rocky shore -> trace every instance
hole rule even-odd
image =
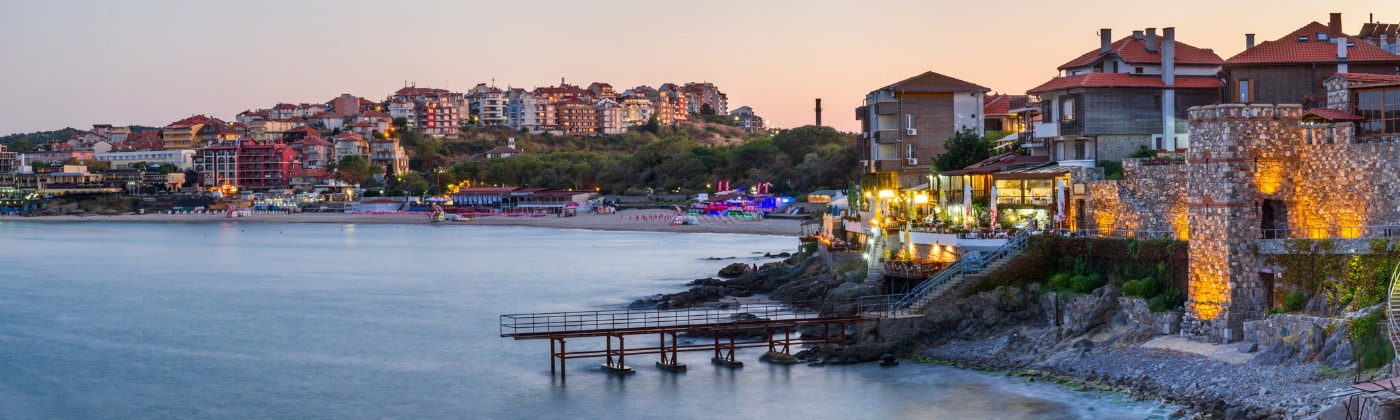
[[[1345,332],[1307,317],[1274,317],[1287,325],[1254,325],[1254,341],[1228,349],[1231,357],[1222,358],[1144,345],[1151,340],[1174,337],[1180,322],[1180,313],[1150,313],[1142,300],[1126,298],[1110,285],[1087,295],[1064,295],[1029,289],[1004,288],[964,297],[932,308],[917,317],[887,319],[864,330],[848,329],[851,339],[867,338],[831,354],[804,352],[801,357],[816,364],[869,362],[894,353],[916,360],[1003,371],[1033,380],[1048,380],[1084,388],[1121,392],[1138,399],[1162,401],[1183,407],[1173,418],[1270,419],[1313,418],[1338,403],[1336,395],[1351,388],[1350,347],[1344,342]],[[880,292],[879,287],[864,282],[863,272],[838,272],[843,262],[827,255],[798,255],[762,264],[757,271],[740,262],[727,267],[724,278],[695,279],[689,291],[637,300],[633,308],[666,308],[731,304],[737,300],[767,298],[781,302],[842,301]]]

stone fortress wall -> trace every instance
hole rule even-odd
[[[1190,109],[1191,148],[1184,164],[1148,165],[1145,160],[1129,159],[1124,162],[1125,180],[1089,182],[1086,228],[1104,231],[1133,230],[1169,231],[1178,239],[1189,238],[1191,267],[1184,335],[1216,342],[1241,340],[1244,321],[1260,319],[1273,304],[1260,279],[1259,242],[1267,227],[1271,237],[1299,239],[1356,237],[1366,234],[1360,226],[1400,225],[1400,143],[1355,143],[1352,124],[1304,124],[1302,106],[1225,104]]]

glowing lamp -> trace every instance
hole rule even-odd
[[[921,193],[914,197],[914,203],[919,204],[925,204],[929,202],[929,195]]]
[[[891,190],[880,190],[877,195],[881,198],[891,198],[894,196],[894,192]]]

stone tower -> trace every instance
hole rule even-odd
[[[1262,232],[1259,188],[1255,171],[1262,154],[1279,145],[1300,145],[1302,107],[1297,105],[1258,105],[1227,104],[1190,108],[1191,148],[1187,155],[1189,242],[1189,282],[1186,306],[1187,316],[1181,330],[1184,336],[1221,343],[1243,340],[1243,322],[1261,318],[1269,308],[1271,297],[1267,296],[1259,275],[1260,262],[1258,243]]]

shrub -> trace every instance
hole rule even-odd
[[[1124,295],[1141,297],[1147,299],[1157,296],[1160,291],[1161,287],[1160,283],[1152,277],[1148,277],[1138,280],[1131,280],[1124,283],[1122,289]]]
[[[1071,282],[1071,277],[1068,273],[1060,272],[1051,277],[1049,281],[1049,287],[1053,290],[1069,290]]]
[[[1394,350],[1382,330],[1384,311],[1376,311],[1369,315],[1348,321],[1348,337],[1352,342],[1358,363],[1358,368],[1362,370],[1377,369],[1391,362],[1394,357]]]
[[[1307,298],[1306,298],[1305,294],[1300,291],[1295,291],[1286,295],[1284,300],[1283,311],[1286,312],[1292,312],[1301,310],[1305,307]]]
[[[1148,304],[1150,312],[1161,312],[1174,311],[1181,307],[1184,302],[1184,297],[1182,293],[1179,289],[1169,288],[1153,298],[1148,299]]]
[[[1094,274],[1089,276],[1076,276],[1071,279],[1071,288],[1078,293],[1089,293],[1105,284],[1102,277],[1097,274]]]

